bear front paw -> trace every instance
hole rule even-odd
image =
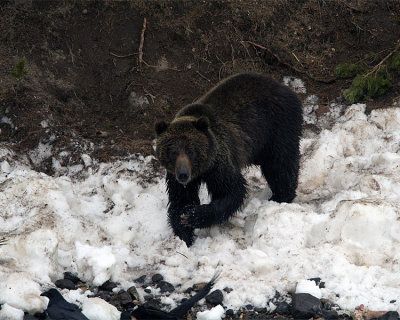
[[[190,206],[186,206],[182,211],[181,215],[180,216],[181,220],[181,224],[186,227],[193,228],[195,228],[195,215],[196,217],[195,210],[195,206],[191,205]]]

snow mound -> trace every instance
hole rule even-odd
[[[39,295],[66,271],[76,272],[81,279],[97,285],[109,279],[120,283],[121,288],[126,289],[135,284],[133,280],[144,274],[161,273],[167,282],[184,285],[169,296],[171,307],[184,296],[180,292],[196,283],[209,281],[218,265],[223,271],[215,289],[232,288],[231,292],[224,294],[224,305],[234,309],[250,304],[256,307],[265,307],[276,292],[294,292],[299,281],[320,276],[326,287],[320,289],[321,296],[332,301],[349,310],[361,304],[371,309],[400,311],[400,209],[400,109],[375,110],[366,116],[364,105],[358,104],[348,108],[345,114],[339,117],[331,129],[305,135],[301,145],[302,159],[297,199],[292,204],[279,204],[267,200],[270,192],[258,169],[254,166],[245,171],[249,184],[249,196],[242,211],[224,225],[197,232],[197,239],[191,249],[173,235],[167,223],[166,210],[168,201],[164,181],[153,174],[144,175],[150,171],[151,157],[141,157],[124,162],[103,163],[95,166],[87,159],[87,174],[82,173],[79,179],[72,176],[51,177],[33,170],[6,157],[7,152],[0,151],[0,162],[7,160],[0,173],[0,235],[8,238],[8,244],[0,247],[0,303],[31,312],[45,308],[45,303]],[[201,190],[201,201],[208,201],[205,188]],[[82,303],[88,298],[80,292],[76,297]],[[48,157],[49,148],[45,148],[41,151]],[[143,296],[143,288],[138,288],[139,294]]]

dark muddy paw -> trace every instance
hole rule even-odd
[[[195,226],[195,216],[196,218],[195,210],[195,206],[187,206],[182,212],[180,216],[181,218],[181,224],[186,227],[190,228],[194,228]]]

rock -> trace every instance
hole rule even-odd
[[[145,287],[144,292],[149,293],[151,293],[151,289],[150,288],[146,288]]]
[[[231,288],[227,287],[226,286],[223,290],[228,293],[232,292],[234,290]]]
[[[64,279],[69,280],[76,284],[79,282],[84,282],[82,281],[74,274],[70,272],[65,272],[64,275]]]
[[[226,316],[229,317],[233,317],[234,315],[234,311],[232,309],[228,309],[225,313]]]
[[[109,280],[106,281],[106,282],[102,284],[99,288],[99,290],[111,292],[113,289],[117,287],[117,284],[116,283]]]
[[[75,283],[68,279],[59,279],[61,280],[56,280],[55,283],[56,287],[60,288],[61,289],[76,290],[77,288],[77,287]]]
[[[142,275],[142,276],[134,280],[134,282],[142,284],[146,281],[147,276],[146,275]]]
[[[400,319],[399,313],[396,311],[390,311],[388,312],[382,316],[377,319],[381,320],[396,320]]]
[[[136,301],[140,300],[140,298],[137,290],[135,286],[133,286],[129,288],[128,287],[127,291],[130,295],[133,300],[138,300]]]
[[[289,315],[291,312],[291,308],[290,306],[287,302],[283,301],[278,304],[277,307],[274,312],[280,315]]]
[[[253,310],[254,307],[250,304],[247,304],[246,307],[247,310]]]
[[[127,291],[121,290],[117,295],[117,299],[119,300],[120,304],[121,305],[125,307],[133,307],[133,300],[131,296]]]
[[[322,305],[319,299],[307,293],[298,293],[294,295],[293,302],[293,309],[292,314],[294,318],[307,318],[307,319],[311,318],[321,312]]]
[[[217,289],[206,296],[206,302],[214,306],[219,305],[217,304],[222,304],[223,298],[223,294],[221,290]]]
[[[153,281],[151,282],[155,284],[163,280],[165,278],[160,274],[154,274],[151,279]]]
[[[170,283],[166,281],[162,280],[163,281],[158,282],[157,287],[160,288],[160,292],[163,293],[168,292],[172,293],[175,290],[174,286]]]
[[[106,301],[109,301],[110,299],[111,298],[109,293],[105,291],[100,291],[95,295],[98,297]]]
[[[339,317],[338,313],[334,310],[324,310],[322,311],[323,319],[326,320],[332,320],[339,319]]]

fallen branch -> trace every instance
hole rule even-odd
[[[389,59],[392,55],[400,49],[400,38],[397,42],[397,44],[393,50],[380,61],[377,65],[373,67],[371,71],[364,75],[364,77],[367,77],[372,74],[378,71],[384,62]]]
[[[141,66],[143,61],[143,49],[144,39],[144,35],[146,28],[147,20],[145,17],[143,21],[143,26],[140,39],[139,52],[138,66],[139,70],[141,70]]]
[[[125,58],[133,56],[139,54],[137,53],[133,53],[125,55],[118,55],[112,52],[109,52],[109,54],[115,57],[120,58]]]
[[[284,61],[277,55],[268,48],[258,44],[251,41],[244,41],[258,48],[266,51],[275,58],[278,62],[287,67],[301,74],[305,75],[311,79],[316,81],[328,84],[333,82],[337,79],[335,78],[325,79],[317,78],[311,75],[305,71],[297,68],[289,63]]]

